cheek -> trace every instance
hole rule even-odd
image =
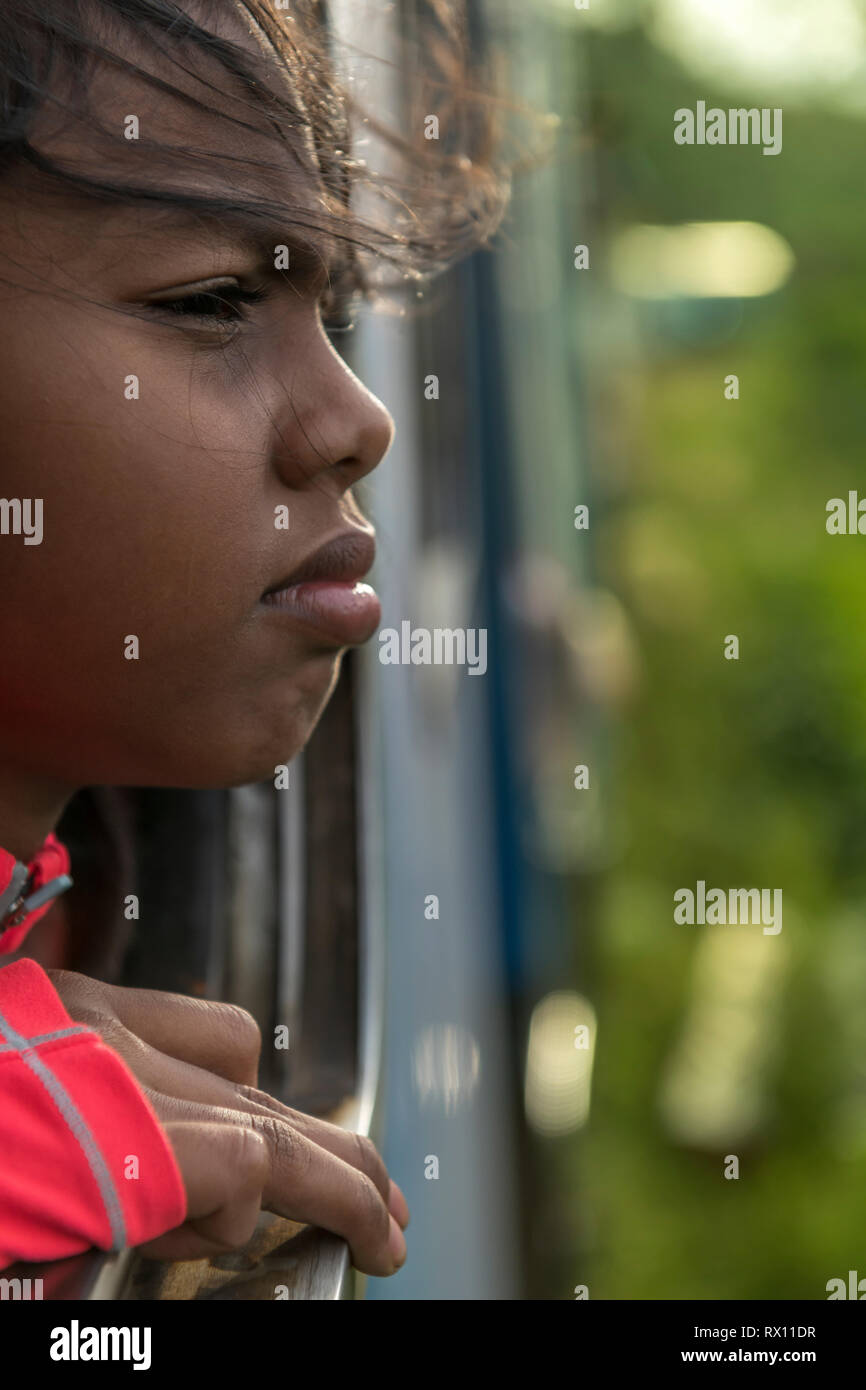
[[[19,420],[7,436],[3,489],[6,496],[30,500],[43,521],[40,544],[26,545],[18,538],[4,537],[0,553],[2,608],[25,602],[35,624],[64,630],[71,624],[91,656],[122,629],[174,649],[193,631],[204,641],[226,621],[242,615],[256,595],[263,529],[260,471],[248,462],[214,460],[185,436],[183,416],[161,411],[157,421],[143,409],[136,419],[107,401],[93,422],[65,428]]]
[[[40,340],[57,346],[52,359],[26,339],[18,363],[0,360],[0,409],[5,426],[2,485],[6,494],[43,498],[44,538],[26,569],[44,575],[40,598],[67,609],[85,599],[79,622],[115,613],[126,622],[148,620],[165,604],[168,628],[193,616],[207,627],[209,612],[244,601],[244,586],[257,578],[252,562],[264,532],[265,435],[241,408],[233,411],[216,393],[193,385],[194,367],[160,343],[135,341],[129,323],[90,325],[80,351],[73,351],[77,334],[50,321],[43,324]],[[5,577],[14,583],[21,553],[13,551],[4,566]]]
[[[62,731],[62,744],[52,751],[54,767],[78,751],[87,764],[82,780],[164,780],[171,785],[217,785],[272,774],[274,762],[292,756],[307,736],[327,699],[337,665],[334,652],[311,653],[300,638],[264,630],[254,607],[273,575],[274,533],[264,428],[221,400],[209,412],[198,394],[191,420],[189,379],[107,333],[89,338],[87,355],[68,353],[34,366],[34,353],[0,363],[0,412],[5,423],[2,495],[42,500],[43,533],[40,545],[25,545],[21,536],[0,536],[0,614],[9,666],[2,699],[8,735],[26,739],[35,722]],[[130,362],[138,367],[139,399],[126,399],[123,385]],[[138,640],[138,660],[128,660],[132,637]],[[46,342],[64,341],[46,329]]]

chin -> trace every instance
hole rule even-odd
[[[229,789],[255,783],[275,780],[277,768],[290,763],[303,748],[316,725],[312,722],[291,735],[284,734],[265,745],[259,740],[255,749],[240,747],[230,756],[227,744],[202,761],[187,762],[186,770],[178,776],[154,779],[157,785],[203,790]]]
[[[342,652],[328,654],[327,663],[319,663],[318,679],[307,678],[301,690],[295,685],[289,695],[282,691],[272,718],[260,709],[243,732],[254,731],[256,738],[255,746],[242,753],[230,779],[218,783],[224,786],[238,786],[246,783],[274,779],[276,767],[287,764],[301,752],[312,736],[332,695],[339,674]]]
[[[192,725],[199,730],[195,745],[160,749],[159,768],[151,763],[152,776],[132,779],[142,784],[204,789],[225,789],[275,779],[275,770],[295,758],[308,743],[332,695],[339,674],[342,652],[330,651],[305,664],[302,672],[295,671],[291,680],[265,682],[256,690],[254,700],[244,699],[227,709],[223,706],[198,711]]]

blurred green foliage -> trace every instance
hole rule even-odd
[[[578,33],[585,87],[578,96],[593,133],[601,241],[629,223],[743,219],[765,224],[785,236],[797,257],[793,278],[777,294],[705,313],[686,336],[656,307],[635,305],[643,388],[625,483],[613,491],[593,535],[599,581],[619,595],[630,617],[643,666],[639,694],[612,731],[619,751],[610,799],[625,809],[627,850],[596,887],[597,911],[580,928],[591,937],[590,962],[579,984],[598,1007],[599,1024],[591,1121],[584,1134],[550,1145],[581,1245],[568,1278],[589,1284],[591,1298],[823,1299],[827,1279],[866,1268],[866,561],[866,537],[826,534],[827,499],[866,486],[866,241],[863,212],[864,123],[807,105],[784,105],[784,152],[772,159],[749,147],[682,148],[672,142],[673,110],[702,98],[717,105],[778,105],[771,93],[710,89],[633,28],[616,34]],[[774,1015],[755,1019],[762,1102],[758,1124],[713,1145],[672,1133],[661,1104],[662,1085],[691,1009],[700,933],[761,929],[685,927],[673,923],[673,892],[700,879],[711,885],[782,887],[786,914],[770,978]],[[720,1035],[704,1065],[724,1069],[730,1040]],[[740,636],[740,660],[725,661],[722,642],[729,632]],[[724,1179],[724,1155],[740,1155],[740,1179]],[[726,374],[739,375],[740,400],[724,399]]]

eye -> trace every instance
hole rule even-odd
[[[191,289],[190,293],[151,301],[148,307],[158,312],[178,317],[189,317],[214,323],[231,324],[245,321],[244,307],[261,303],[267,296],[267,292],[262,286],[247,288],[235,283],[226,282],[210,288]]]

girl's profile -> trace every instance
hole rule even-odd
[[[359,1271],[388,1276],[406,1259],[407,1202],[370,1141],[287,1107],[257,1088],[260,1032],[252,1016],[229,1004],[115,986],[67,970],[45,970],[26,955],[26,936],[75,874],[56,827],[68,800],[84,786],[226,788],[270,778],[305,746],[334,688],[343,652],[373,636],[382,613],[367,578],[375,556],[375,532],[354,491],[386,455],[395,429],[387,409],[346,366],[333,335],[355,296],[378,281],[433,271],[490,235],[503,204],[503,178],[471,151],[448,150],[426,170],[407,138],[394,136],[406,181],[378,182],[352,147],[347,100],[334,77],[318,4],[303,0],[286,8],[252,0],[15,0],[0,15],[0,399],[3,513],[0,559],[4,668],[0,692],[0,951],[17,956],[0,970],[0,1265],[134,1245],[165,1259],[193,1259],[243,1245],[263,1208],[343,1235]]]

